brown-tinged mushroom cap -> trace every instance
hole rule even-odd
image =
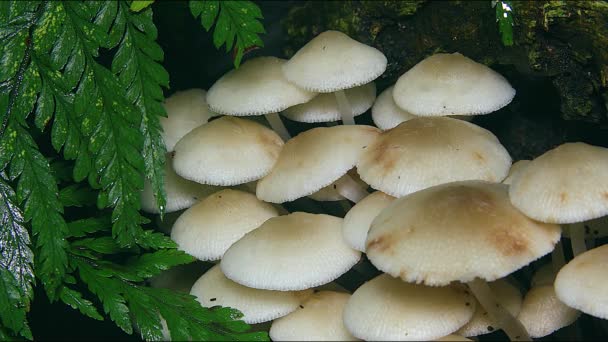
[[[360,252],[350,248],[343,239],[341,234],[342,218],[321,214],[319,215],[297,212],[288,215],[271,218],[236,242],[227,250],[221,262],[222,271],[230,279],[245,286],[262,289],[277,290],[302,290],[329,283],[348,271],[360,258]]]
[[[185,178],[199,183],[226,186],[240,184],[258,179],[266,175],[275,163],[283,146],[283,141],[275,132],[259,124],[249,120],[225,116],[195,129],[182,138],[175,147],[175,154],[173,166],[177,174]]]
[[[576,223],[608,215],[608,148],[579,143],[565,143],[545,153],[532,161],[523,169],[515,174],[509,192],[512,203],[527,216],[543,222],[556,223]]]
[[[507,275],[552,251],[555,244],[559,241],[561,228],[556,225],[537,222],[525,216],[510,203],[507,191],[508,185],[476,181],[464,181],[440,185],[416,192],[396,200],[379,214],[373,222],[367,239],[366,252],[369,259],[378,269],[409,282],[415,282],[435,286],[446,285],[453,281],[469,282],[477,278],[492,281]]]
[[[608,293],[606,285],[608,282],[608,245],[605,245],[589,250],[577,256],[573,259],[560,270],[556,278],[554,286],[557,297],[560,301],[572,308],[577,309],[590,315],[604,319],[608,319]]]
[[[346,241],[351,247],[362,252],[365,252],[365,244],[367,236],[371,223],[380,212],[394,201],[395,197],[391,196],[379,191],[376,191],[363,199],[350,209],[344,218],[343,225],[343,234]]]
[[[203,307],[223,306],[235,308],[243,313],[243,321],[249,324],[254,324],[269,321],[284,316],[297,309],[301,302],[301,296],[298,292],[286,291],[272,291],[249,288],[238,284],[225,277],[221,270],[219,265],[216,265],[199,278],[192,287],[190,294],[194,295]],[[307,293],[311,294],[313,290],[306,290]]]
[[[435,340],[436,341],[472,341],[472,340],[462,336],[454,334],[450,334],[450,335],[445,336]]]
[[[296,310],[289,314],[274,321],[269,332],[270,337],[274,341],[354,341],[358,340],[349,333],[345,327],[342,319],[344,308],[351,295],[346,293],[327,291],[322,291],[313,294]]]
[[[276,57],[258,57],[247,61],[238,68],[232,70],[220,78],[209,90],[207,94],[207,100],[211,109],[217,113],[238,116],[262,115],[281,111],[289,107],[310,101],[316,94],[297,87],[286,80],[283,75],[282,67],[287,61]]]
[[[472,115],[486,114],[493,112],[509,104],[515,95],[515,91],[504,77],[493,70],[458,53],[447,54],[439,53],[431,56],[420,62],[400,77],[395,86],[392,96],[399,107],[415,115],[422,116]]]
[[[503,306],[506,310],[514,316],[517,316],[521,309],[522,305],[522,296],[518,289],[502,278],[494,282],[488,283],[491,290],[499,304]],[[481,335],[491,333],[500,328],[493,326],[494,322],[490,318],[487,312],[479,302],[477,302],[476,309],[472,319],[465,325],[459,329],[456,333],[460,335],[468,337]]]
[[[506,150],[491,132],[469,122],[446,117],[430,118],[421,117],[409,120],[388,131],[382,133],[364,152],[357,167],[358,172],[364,181],[374,188],[396,197],[400,197],[431,186],[455,181],[470,180],[481,180],[499,182],[505,178],[511,165],[511,158]]]
[[[341,113],[337,102],[336,97],[333,93],[325,93],[318,95],[308,102],[285,109],[282,113],[284,116],[294,121],[310,123],[338,121],[342,119]],[[344,92],[352,108],[352,112],[353,116],[357,116],[366,112],[372,105],[376,97],[376,85],[372,82],[358,87],[347,89]]]
[[[276,163],[268,175],[258,181],[256,195],[265,202],[280,203],[290,201],[309,195],[334,182],[347,173],[358,161],[364,149],[376,139],[380,132],[376,127],[360,125],[349,125],[345,126],[319,127],[303,132],[288,141],[283,148]]]
[[[250,231],[258,227],[268,219],[279,215],[275,207],[270,204],[258,200],[255,195],[237,190],[225,189],[209,196],[187,210],[180,216],[173,226],[171,233],[171,237],[178,245],[180,249],[200,260],[219,260],[230,246]]]
[[[378,77],[385,71],[387,64],[387,59],[379,50],[361,43],[338,31],[325,31],[314,38],[299,50],[283,67],[284,76],[291,82],[302,88],[312,91],[326,93],[351,88],[371,82]]]
[[[211,117],[217,115],[209,110],[206,100],[206,91],[202,89],[191,89],[177,92],[165,100],[164,107],[167,113],[167,117],[160,117],[159,120],[163,130],[161,133],[168,152],[173,151],[175,145],[182,137],[193,129],[208,122]]]
[[[545,285],[530,288],[523,301],[522,308],[519,314],[518,319],[525,327],[531,337],[536,338],[540,338],[551,334],[555,331],[571,324],[580,316],[580,312],[567,306],[558,299],[555,293],[553,285]]]
[[[355,336],[364,340],[403,341],[410,341],[433,340],[453,333],[472,318],[475,308],[475,300],[464,287],[456,284],[444,287],[431,287],[406,283],[384,274],[367,282],[355,291],[344,309],[344,323],[349,331]]]

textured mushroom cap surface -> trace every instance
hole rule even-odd
[[[506,184],[510,185],[515,174],[520,171],[532,161],[530,160],[519,160],[511,165],[511,167],[507,176],[501,183]]]
[[[347,331],[342,319],[344,307],[351,296],[350,294],[330,291],[322,291],[313,294],[304,302],[300,308],[289,314],[274,321],[270,329],[269,334],[273,341],[354,341],[358,340]]]
[[[255,195],[237,190],[225,189],[209,196],[184,212],[175,223],[172,229],[171,237],[178,245],[180,249],[200,260],[219,260],[230,246],[249,232],[258,227],[268,219],[280,215],[273,205],[260,201]]]
[[[472,340],[465,337],[453,334],[452,334],[445,336],[435,340],[436,341],[472,341]]]
[[[443,287],[431,287],[406,283],[384,274],[365,283],[355,291],[348,302],[344,311],[344,322],[348,330],[355,336],[364,340],[403,341],[416,341],[437,339],[454,332],[470,320],[473,315],[475,308],[474,298],[465,290],[464,286],[454,285]]]
[[[167,113],[167,117],[160,117],[159,120],[163,129],[161,133],[168,152],[173,151],[175,145],[182,137],[193,129],[206,123],[212,117],[216,115],[209,110],[206,100],[206,91],[202,89],[191,89],[189,90],[177,92],[165,100],[164,107]]]
[[[393,92],[394,86],[391,86],[382,92],[377,98],[372,107],[372,118],[375,125],[384,131],[395,127],[400,124],[400,123],[418,117],[408,112],[403,110],[396,105],[393,99]]]
[[[407,121],[388,131],[383,132],[364,152],[357,167],[362,180],[374,188],[396,197],[400,197],[435,185],[456,181],[469,180],[481,180],[499,182],[505,178],[511,165],[511,158],[506,150],[491,132],[471,123],[456,119],[441,117],[439,118],[417,118]]]
[[[584,312],[590,315],[604,319],[608,319],[608,287],[605,286],[608,282],[608,245],[605,245],[589,250],[577,256],[562,268],[557,275],[554,286],[558,299],[568,306]]]
[[[395,85],[393,95],[396,105],[414,115],[423,116],[474,115],[491,113],[509,104],[515,95],[515,91],[504,77],[488,67],[458,53],[447,54],[439,53],[424,59],[400,77]]]
[[[499,304],[515,317],[519,314],[522,306],[522,296],[518,289],[503,279],[498,280],[488,284],[491,290]],[[483,306],[476,300],[476,309],[472,319],[457,331],[457,334],[468,337],[487,334],[499,329],[500,328],[494,326],[494,322],[491,320]]]
[[[398,199],[381,212],[372,223],[366,243],[366,252],[369,259],[378,269],[409,282],[415,282],[435,286],[443,286],[453,281],[470,282],[476,277],[490,281],[502,278],[546,254],[550,253],[560,238],[561,228],[557,225],[538,222],[526,217],[510,203],[507,191],[508,185],[475,181],[465,181],[445,184],[426,189]]]
[[[207,94],[207,100],[211,109],[217,113],[238,116],[261,115],[281,111],[292,106],[310,101],[316,94],[297,87],[286,80],[282,72],[282,67],[287,61],[274,57],[258,57],[247,61],[238,68],[230,71],[219,79],[209,90]]]
[[[195,129],[182,138],[176,145],[173,166],[177,174],[187,179],[205,184],[229,186],[249,182],[261,178],[267,174],[275,163],[283,146],[283,140],[272,130],[252,121],[229,116],[225,116]]]
[[[343,200],[347,199],[338,193],[337,187],[338,183],[342,182],[344,177],[350,177],[360,186],[365,189],[367,189],[368,185],[360,179],[359,175],[354,168],[334,182],[324,187],[312,194],[307,196],[310,198],[317,201],[336,201]]]
[[[361,43],[338,31],[325,31],[314,38],[301,48],[283,67],[284,76],[291,82],[302,88],[312,91],[326,93],[351,88],[371,82],[378,77],[385,71],[387,64],[387,59],[379,50]]]
[[[258,181],[256,194],[259,198],[267,202],[280,203],[291,201],[301,197],[309,195],[334,182],[344,175],[357,164],[363,152],[378,136],[380,131],[376,127],[361,125],[342,125],[330,127],[318,127],[301,133],[286,142],[276,163],[268,175]]]
[[[511,200],[516,207],[528,216],[542,222],[557,223],[576,223],[608,215],[608,149],[580,143],[565,143],[545,153],[532,161],[523,169],[514,176],[509,191]]]
[[[360,252],[349,247],[343,239],[341,234],[342,218],[321,214],[319,215],[297,212],[288,215],[271,218],[231,246],[226,252],[221,262],[221,269],[227,277],[245,286],[262,289],[277,290],[302,290],[329,283],[349,270],[360,258]]]
[[[545,285],[531,288],[524,298],[522,308],[517,318],[524,326],[531,337],[536,338],[547,336],[555,331],[571,324],[580,316],[580,312],[567,306],[558,299],[552,285]]]
[[[343,226],[343,234],[346,241],[351,247],[362,252],[365,252],[365,244],[367,236],[371,223],[380,212],[395,200],[396,198],[379,191],[377,191],[364,198],[350,209],[344,217]]]
[[[175,212],[192,206],[193,204],[211,194],[222,189],[216,186],[200,184],[183,178],[176,174],[173,168],[172,163],[173,159],[171,154],[166,154],[166,160],[164,168],[164,186],[166,197],[165,213]],[[151,213],[158,214],[159,212],[153,190],[151,184],[148,179],[145,179],[143,189],[140,197],[142,210]]]
[[[307,103],[302,104],[287,108],[281,114],[294,121],[309,123],[325,122],[329,122],[341,120],[342,116],[334,93],[326,93],[318,95]],[[376,85],[372,82],[358,87],[347,89],[344,92],[352,108],[353,116],[357,116],[366,112],[372,105],[376,97]]]
[[[254,324],[269,321],[284,316],[297,309],[301,302],[300,297],[297,292],[285,291],[272,291],[249,288],[238,284],[225,277],[221,270],[219,265],[216,265],[199,278],[192,287],[190,293],[196,297],[203,307],[223,306],[235,308],[243,313],[243,320],[249,324]],[[312,290],[308,290],[305,292],[312,292]]]

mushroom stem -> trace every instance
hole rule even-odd
[[[289,132],[283,123],[278,113],[270,113],[265,115],[265,117],[273,130],[285,141],[290,140],[291,136]]]
[[[563,247],[561,240],[556,244],[556,245],[553,251],[552,252],[552,266],[555,273],[559,272],[559,271],[565,264],[565,259]]]
[[[369,195],[366,189],[356,182],[350,175],[346,174],[346,175],[340,178],[336,183],[336,189],[339,194],[352,202],[357,203],[362,199]]]
[[[486,281],[476,278],[474,280],[468,283],[470,289],[484,309],[486,310],[489,316],[498,328],[501,328],[508,336],[511,341],[532,341],[528,333],[522,323],[510,313],[501,305],[499,304]]]
[[[345,94],[344,90],[339,90],[334,93],[337,101],[338,107],[342,117],[343,125],[353,125],[355,124],[352,107]]]
[[[571,244],[573,256],[574,257],[586,251],[587,249],[585,242],[584,233],[584,229],[575,225],[567,225],[570,233]]]

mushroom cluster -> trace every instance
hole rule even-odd
[[[205,308],[218,305],[240,309],[246,322],[268,330],[273,340],[461,340],[503,329],[512,341],[541,337],[573,323],[581,312],[608,319],[608,292],[604,285],[608,272],[608,246],[602,246],[586,252],[585,241],[608,231],[608,149],[581,143],[565,143],[533,160],[515,162],[493,133],[471,122],[475,116],[492,113],[509,104],[516,93],[507,80],[497,72],[458,53],[432,55],[414,66],[376,98],[375,80],[386,70],[387,59],[381,52],[336,31],[326,31],[307,43],[289,61],[274,57],[254,57],[220,78],[207,92],[197,89],[177,93],[165,101],[168,117],[163,123],[167,155],[166,175],[167,211],[177,213],[169,233],[180,249],[203,261],[215,264],[206,273],[193,276],[168,273],[165,278],[188,279],[188,284],[158,280],[156,285],[189,290]],[[346,203],[344,217],[301,211],[288,212],[280,204],[303,198]],[[538,270],[528,292],[509,275],[551,252],[553,262]],[[291,120],[312,123],[328,122],[327,127],[316,127],[291,138],[278,113]],[[562,225],[567,225],[576,257],[566,265],[561,243]],[[345,290],[335,282],[351,271],[368,281],[356,289]],[[142,208],[155,214],[153,193],[147,183],[142,194]],[[355,125],[354,118],[370,109],[375,126]],[[180,269],[192,275],[193,268]],[[328,124],[342,119],[343,125]]]

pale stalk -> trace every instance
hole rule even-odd
[[[281,119],[278,113],[268,113],[270,114],[265,114],[265,117],[268,122],[273,130],[285,141],[290,140],[291,136]]]
[[[355,125],[352,107],[345,94],[344,90],[341,90],[334,92],[342,119],[344,125]]]
[[[368,195],[367,189],[358,184],[350,175],[346,174],[336,182],[336,189],[339,194],[352,202],[357,203],[362,199]]]

